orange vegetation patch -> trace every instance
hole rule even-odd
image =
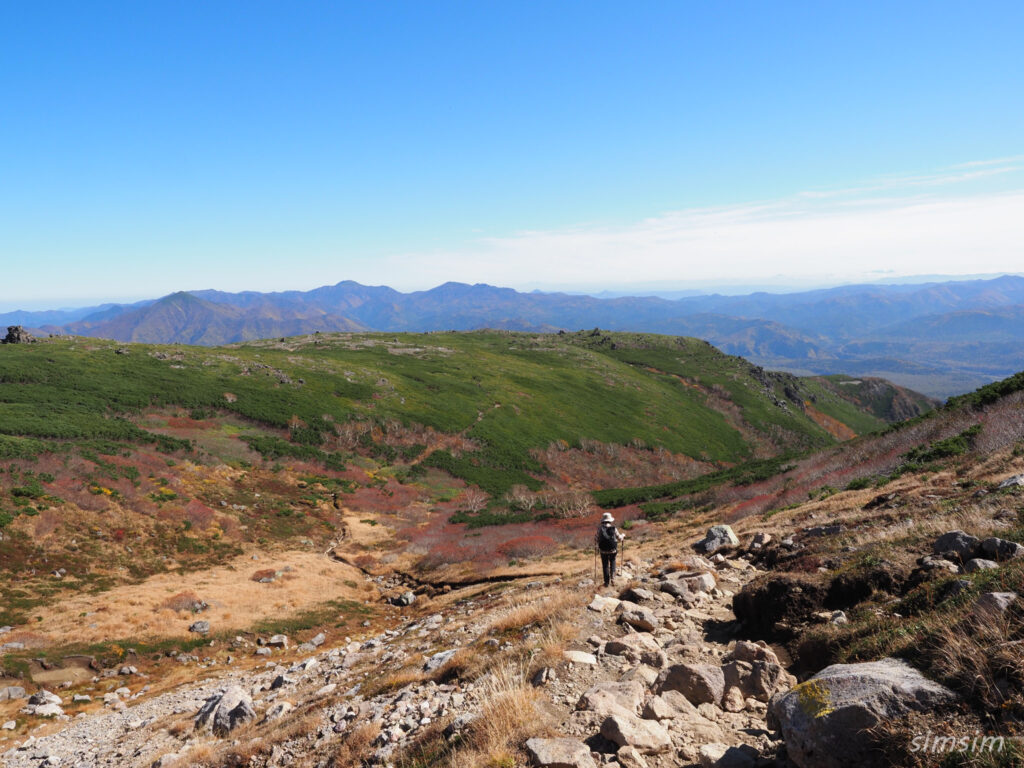
[[[265,556],[268,570],[287,571],[292,578],[262,584],[251,580],[253,565],[251,555],[241,556],[219,567],[197,572],[158,574],[138,584],[120,586],[99,594],[80,594],[36,611],[41,618],[33,627],[33,631],[53,644],[108,642],[114,640],[188,636],[188,627],[195,619],[191,601],[194,597],[209,605],[201,617],[210,622],[214,632],[245,630],[263,618],[288,616],[332,600],[366,600],[373,592],[355,568],[330,560],[320,552],[297,551]]]
[[[804,404],[806,414],[820,426],[827,431],[838,440],[843,441],[849,440],[856,437],[857,433],[848,426],[834,418],[827,415],[816,409],[810,403],[806,402]]]

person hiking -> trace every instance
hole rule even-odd
[[[603,515],[595,537],[595,544],[601,556],[603,574],[605,587],[610,586],[612,577],[615,575],[616,559],[620,543],[626,536],[615,528],[613,516],[606,511]]]

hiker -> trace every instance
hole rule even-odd
[[[605,588],[611,585],[611,580],[615,573],[617,555],[620,543],[626,535],[618,531],[614,524],[614,519],[611,513],[605,512],[602,517],[601,522],[595,537],[595,544],[601,556],[604,581]]]

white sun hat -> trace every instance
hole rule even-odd
[[[602,523],[609,523],[614,522],[614,518],[611,513],[605,512],[602,517],[601,520]]]

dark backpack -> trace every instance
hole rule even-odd
[[[618,548],[618,540],[615,527],[611,525],[601,525],[598,530],[598,543],[600,551],[606,553],[616,552]]]

